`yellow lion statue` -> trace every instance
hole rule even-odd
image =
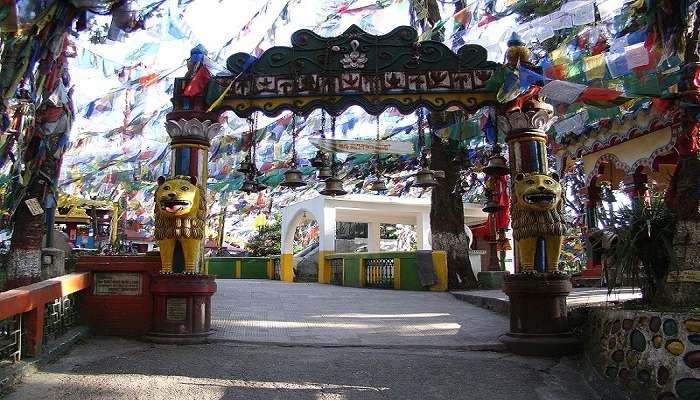
[[[175,248],[177,243],[181,245],[184,257],[185,273],[196,273],[201,256],[201,246],[205,231],[205,223],[207,212],[206,201],[203,194],[203,190],[197,185],[197,178],[188,176],[177,176],[166,178],[160,176],[157,181],[158,185],[155,195],[155,238],[159,243],[163,273],[171,273]]]
[[[561,251],[565,222],[563,216],[562,188],[557,174],[548,175],[540,174],[520,174],[515,177],[511,213],[513,233],[521,266],[523,272],[532,272],[536,265],[545,264],[547,272],[556,272]]]

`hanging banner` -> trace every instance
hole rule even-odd
[[[310,138],[310,143],[322,151],[331,152],[336,152],[362,154],[375,153],[383,153],[405,155],[409,155],[414,154],[413,143],[409,141],[357,140],[344,140],[332,139]]]

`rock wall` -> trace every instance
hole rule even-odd
[[[592,309],[589,314],[588,322],[584,331],[585,351],[588,360],[599,375],[613,386],[614,392],[619,393],[626,392],[629,399],[674,400],[693,400],[700,399],[700,313],[669,313],[629,310]]]

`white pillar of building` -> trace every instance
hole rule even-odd
[[[380,242],[381,238],[380,233],[380,223],[376,222],[368,222],[368,237],[367,252],[381,252],[380,246]]]
[[[432,250],[431,241],[431,236],[430,217],[429,213],[422,213],[416,216],[417,250]]]
[[[317,221],[320,229],[319,234],[319,250],[322,251],[335,252],[336,226],[336,212],[335,208],[324,205],[323,210]]]

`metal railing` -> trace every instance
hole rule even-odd
[[[365,287],[374,288],[394,288],[394,258],[372,258],[364,260],[365,276]]]
[[[337,285],[343,285],[343,278],[344,258],[334,258],[329,260],[329,265],[331,270],[330,279],[330,284]]]
[[[43,333],[43,343],[45,344],[51,340],[54,340],[64,334],[70,328],[77,325],[79,321],[79,294],[75,293],[64,297],[55,299],[53,302],[45,304],[44,311],[45,323]]]
[[[22,347],[25,335],[22,329],[22,314],[18,314],[0,321],[0,359],[3,361],[8,360],[14,362],[19,361],[21,357],[23,346]]]

